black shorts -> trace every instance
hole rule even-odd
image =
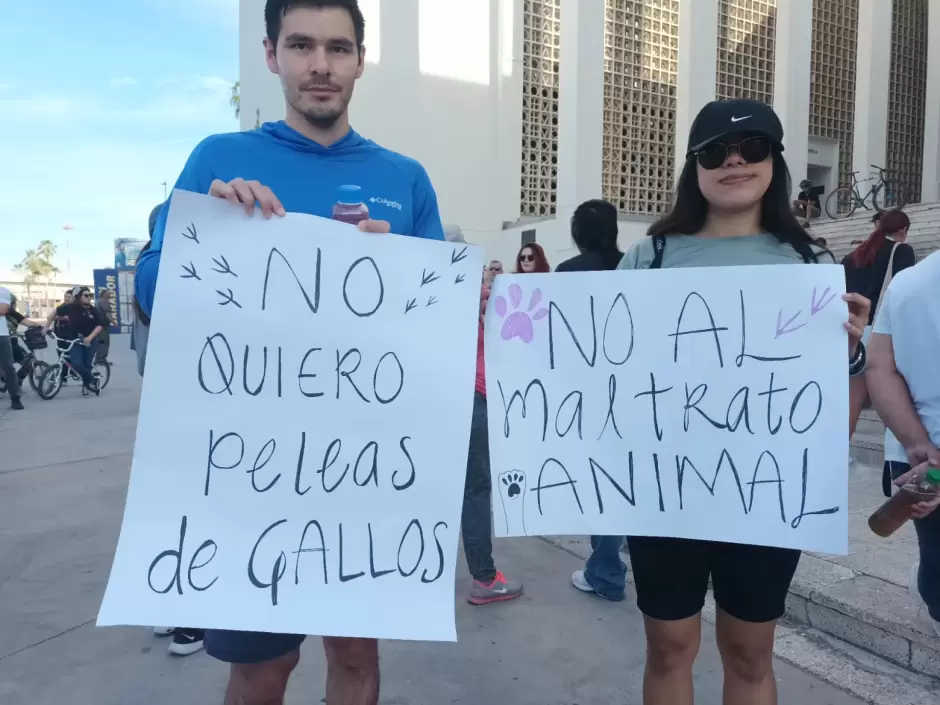
[[[274,660],[286,655],[299,648],[305,639],[303,635],[217,630],[206,630],[204,642],[207,653],[214,658],[227,663],[236,664],[256,664]]]
[[[707,541],[654,537],[628,537],[629,554],[637,595],[637,605],[642,613],[651,618],[666,621],[675,621],[692,617],[702,611],[711,576],[715,601],[719,607],[733,617],[746,622],[761,623],[778,620],[785,612],[786,597],[801,555],[798,550]]]

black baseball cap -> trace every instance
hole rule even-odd
[[[729,135],[743,133],[755,133],[769,137],[779,151],[783,151],[783,127],[777,115],[769,105],[753,99],[728,99],[712,101],[704,106],[694,120],[690,132],[687,157],[713,142]]]

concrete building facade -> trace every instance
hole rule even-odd
[[[544,246],[554,264],[572,253],[567,220],[579,202],[602,196],[619,207],[623,245],[643,236],[649,223],[669,207],[677,171],[684,161],[689,124],[704,103],[715,98],[752,97],[773,104],[785,126],[787,159],[796,183],[805,176],[828,191],[874,175],[870,165],[886,166],[906,186],[914,203],[940,201],[940,0],[461,0],[359,0],[366,16],[367,67],[353,100],[352,121],[358,132],[423,162],[436,186],[444,221],[459,225],[468,241],[486,245],[489,255],[511,262],[521,243],[534,239]],[[241,88],[242,128],[283,117],[283,100],[277,78],[267,71],[262,50],[264,0],[241,0]]]

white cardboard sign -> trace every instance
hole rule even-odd
[[[455,640],[454,579],[471,418],[483,253],[477,248],[405,237],[361,234],[355,227],[298,213],[267,221],[217,199],[176,191],[166,231],[132,469],[122,530],[98,624],[174,625],[241,630],[392,639]]]
[[[486,315],[486,365],[495,529],[499,536],[570,534],[667,536],[846,553],[847,547],[848,372],[844,273],[840,266],[760,266],[497,276]]]

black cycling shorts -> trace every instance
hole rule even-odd
[[[629,554],[637,595],[637,606],[646,617],[666,621],[676,621],[696,616],[703,608],[710,578],[716,603],[723,611],[740,620],[751,623],[763,623],[777,620],[784,615],[787,595],[801,555],[799,550],[708,541],[655,537],[628,537]]]

